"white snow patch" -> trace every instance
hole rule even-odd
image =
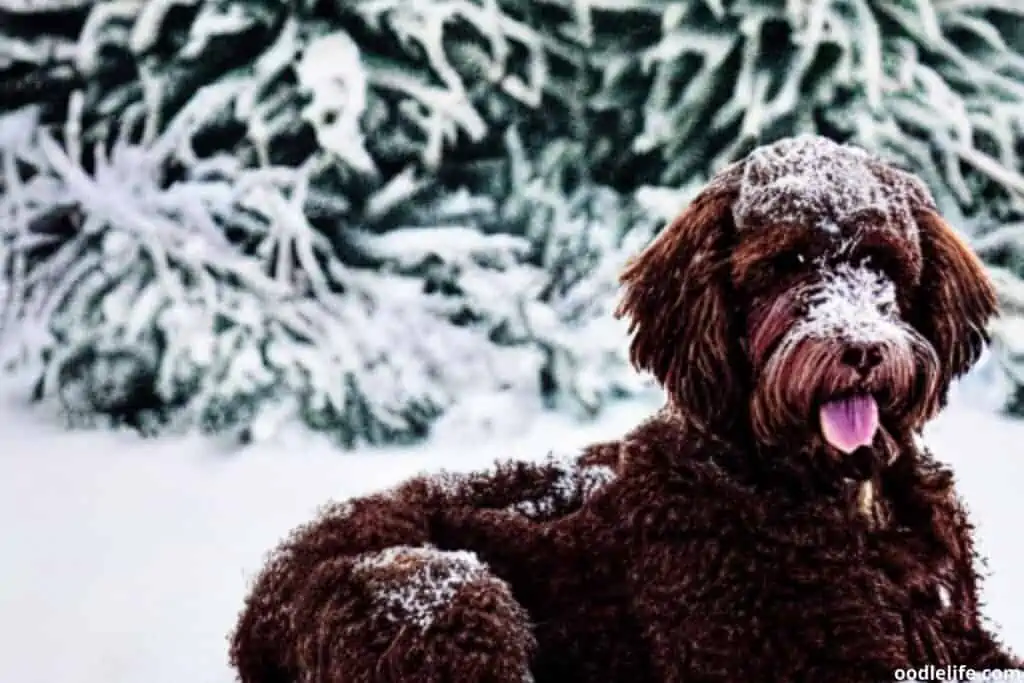
[[[302,112],[302,117],[311,124],[322,147],[334,154],[354,168],[371,174],[376,172],[375,164],[366,149],[360,119],[366,109],[368,96],[368,77],[357,45],[344,30],[315,38],[306,48],[295,67],[296,75],[301,87],[311,99]]]
[[[474,228],[456,225],[452,226],[438,226],[427,229],[419,227],[393,229],[382,235],[356,237],[362,247],[374,256],[394,263],[401,268],[408,269],[420,266],[431,259],[463,267],[484,263],[493,264],[503,269],[516,265],[519,259],[526,255],[531,245],[527,240],[513,235],[485,234]]]
[[[76,9],[96,4],[99,0],[3,0],[0,4],[0,8],[6,11],[14,13],[55,12]]]
[[[384,617],[392,621],[408,623],[426,631],[447,607],[464,585],[480,581],[498,581],[487,572],[487,568],[474,553],[463,551],[443,551],[430,547],[398,546],[364,556],[355,566],[355,572],[369,574],[368,579],[375,599]],[[374,579],[373,573],[398,566],[402,571],[402,579],[397,583]]]
[[[757,148],[744,161],[739,196],[733,207],[735,221],[739,228],[785,224],[816,226],[837,236],[843,228],[863,220],[866,215],[881,218],[885,225],[908,237],[917,237],[917,228],[912,214],[914,208],[934,204],[927,187],[916,177],[886,165],[883,161],[856,147],[838,144],[822,136],[801,135]]]
[[[907,339],[907,332],[895,315],[897,311],[896,288],[892,282],[871,269],[842,264],[825,274],[821,287],[813,290],[808,297],[808,309],[803,319],[794,328],[792,334],[797,338],[826,338],[837,337],[850,342],[881,342],[898,343]]]

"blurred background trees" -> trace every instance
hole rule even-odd
[[[297,416],[347,445],[422,439],[439,419],[492,424],[512,412],[547,407],[589,415],[645,386],[626,366],[624,331],[612,317],[618,270],[713,173],[759,144],[805,131],[865,146],[926,179],[945,212],[989,263],[1007,314],[995,325],[994,365],[1012,388],[1007,407],[1024,415],[1024,10],[1013,0],[614,0],[0,0],[0,326],[7,368],[33,371],[36,399],[53,398],[76,421],[102,416],[153,433],[194,428],[257,439]]]

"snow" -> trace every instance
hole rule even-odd
[[[585,444],[619,435],[657,407],[655,399],[615,405],[601,422],[583,427],[554,415],[533,419],[514,439],[506,435],[500,445],[453,435],[414,449],[340,453],[325,442],[301,433],[284,432],[275,441],[232,452],[212,441],[195,438],[144,442],[129,434],[110,432],[64,433],[37,414],[6,402],[0,411],[0,515],[4,547],[0,561],[0,680],[34,683],[227,683],[234,678],[226,662],[226,633],[230,630],[250,580],[265,554],[293,527],[307,520],[327,501],[384,489],[424,469],[473,470],[505,457],[544,459],[552,449],[567,453]],[[966,405],[962,397],[928,432],[929,443],[958,468],[960,487],[979,526],[980,550],[989,556],[993,576],[984,584],[988,615],[1000,624],[1007,643],[1024,652],[1024,589],[1015,575],[1021,560],[1016,503],[1024,459],[1010,456],[1024,441],[1024,422],[1011,422]]]
[[[307,45],[295,67],[296,75],[301,88],[311,99],[302,112],[302,117],[313,126],[322,149],[330,152],[353,168],[372,175],[377,172],[373,159],[365,147],[365,137],[359,122],[367,107],[369,82],[362,62],[359,47],[345,31],[339,31],[317,38]]]
[[[370,256],[394,263],[396,267],[406,270],[415,269],[432,260],[447,262],[461,268],[482,264],[493,264],[503,269],[516,265],[516,261],[528,255],[531,244],[526,239],[509,234],[487,234],[468,226],[451,225],[432,227],[428,230],[420,228],[395,228],[381,235],[359,236],[360,244]]]
[[[814,290],[808,302],[809,306],[806,315],[791,333],[797,340],[810,336],[817,338],[827,338],[835,335],[848,341],[901,343],[909,341],[907,331],[894,315],[896,308],[896,289],[891,281],[868,267],[854,267],[842,264],[827,272],[820,289]]]
[[[880,226],[891,226],[907,236],[916,235],[917,228],[912,213],[915,208],[935,205],[930,192],[919,178],[890,167],[860,148],[839,144],[821,136],[801,135],[757,148],[744,161],[739,196],[734,205],[734,215],[738,228],[780,224],[817,225],[820,229],[838,235],[844,227],[871,219]]]
[[[441,615],[463,586],[477,582],[500,583],[474,553],[465,551],[444,551],[427,547],[397,546],[369,555],[356,563],[354,571],[359,575],[366,574],[375,606],[386,619],[414,626],[425,631]],[[402,579],[396,583],[393,575],[397,570]],[[382,573],[384,578],[375,582],[375,575]]]
[[[582,454],[581,450],[549,456],[543,464],[553,469],[555,473],[555,480],[552,484],[550,494],[540,498],[519,501],[510,506],[511,510],[532,518],[541,518],[556,511],[560,505],[575,499],[587,500],[616,477],[613,469],[604,465],[580,465],[577,460]]]
[[[26,13],[44,11],[63,11],[88,6],[97,2],[97,0],[0,0],[0,10],[16,13]]]

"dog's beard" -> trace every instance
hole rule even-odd
[[[811,306],[802,314],[807,294],[796,291],[775,299],[767,310],[756,318],[750,332],[750,355],[756,377],[750,409],[752,428],[759,443],[815,450],[822,448],[838,456],[867,457],[857,446],[871,445],[876,458],[896,449],[892,437],[923,423],[934,412],[940,367],[932,346],[920,334],[890,313],[895,307],[879,307],[873,302],[867,311],[851,305],[836,306],[834,290],[832,299],[811,297]],[[880,363],[865,376],[843,362],[844,354],[854,345],[868,342],[880,352]],[[839,296],[850,296],[849,278]],[[858,271],[846,271],[846,278],[861,277]],[[852,317],[848,320],[836,315],[837,310]],[[865,283],[876,287],[878,279]]]
[[[751,408],[753,428],[760,443],[776,443],[805,437],[812,431],[820,437],[820,409],[834,399],[870,397],[875,403],[881,424],[890,429],[902,430],[926,420],[937,377],[938,364],[934,353],[926,342],[915,335],[909,335],[903,343],[892,342],[881,345],[882,363],[864,380],[842,364],[842,356],[847,346],[839,340],[810,338],[788,341],[772,354],[757,379]]]

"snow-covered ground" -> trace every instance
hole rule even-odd
[[[441,439],[415,450],[341,453],[322,442],[294,436],[232,453],[201,439],[147,442],[123,433],[66,433],[47,423],[42,416],[9,406],[0,412],[0,680],[9,683],[227,683],[233,676],[226,663],[226,639],[250,578],[264,555],[290,528],[309,518],[323,501],[368,492],[426,468],[469,469],[502,457],[541,457],[550,449],[620,434],[652,409],[651,402],[618,406],[600,423],[582,428],[549,415],[539,419],[517,437],[497,443],[471,439]],[[990,617],[999,624],[1007,642],[1024,653],[1024,588],[1017,576],[1022,556],[1017,510],[1024,471],[1024,422],[1015,423],[957,404],[930,429],[930,443],[958,470],[961,488],[980,527],[981,550],[990,557],[992,576],[985,585]]]

